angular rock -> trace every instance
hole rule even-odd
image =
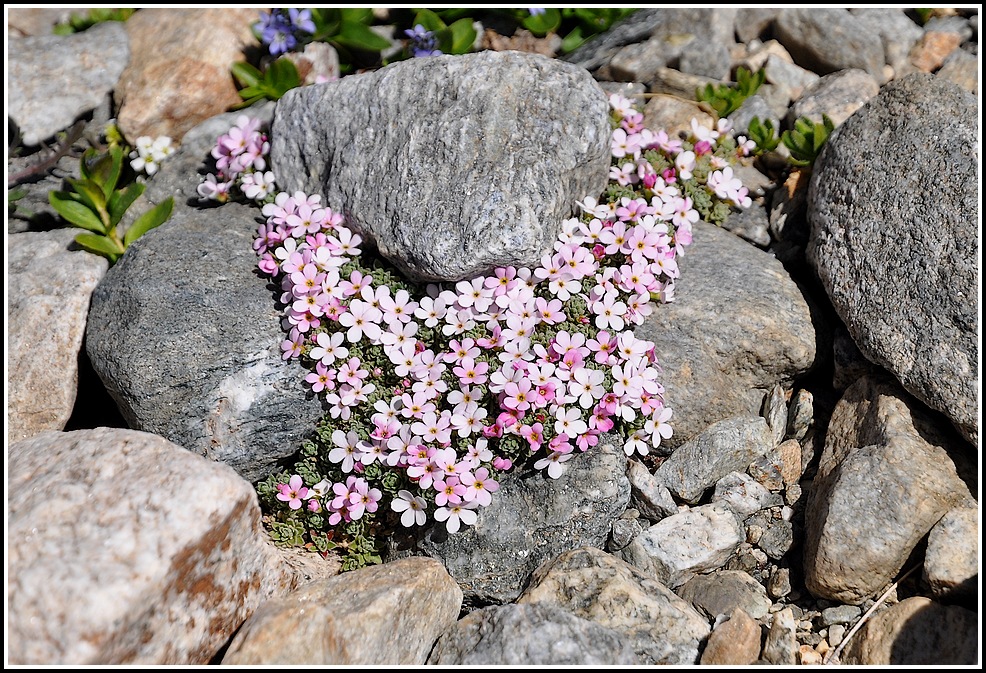
[[[754,204],[750,207],[729,215],[721,227],[737,235],[762,249],[766,249],[771,243],[769,231],[769,221],[767,213],[764,207],[758,204]],[[734,168],[734,174],[738,172]]]
[[[763,586],[745,572],[734,570],[721,570],[708,574],[696,576],[677,589],[676,593],[714,621],[720,615],[732,615],[737,610],[742,610],[745,615],[757,620],[768,614],[771,602]]]
[[[832,413],[817,474],[805,511],[804,565],[806,586],[814,596],[856,605],[890,581],[903,566],[915,546],[945,513],[969,496],[968,488],[960,475],[952,456],[962,454],[955,448],[962,443],[946,425],[942,434],[942,420],[936,421],[893,382],[864,378],[849,388]]]
[[[671,421],[674,433],[666,446],[676,449],[712,424],[734,416],[758,415],[764,392],[776,384],[789,388],[794,379],[811,368],[815,360],[816,339],[810,308],[803,293],[776,259],[726,231],[699,221],[693,227],[694,241],[680,265],[684,281],[676,286],[676,300],[656,311],[635,332],[636,337],[653,341],[664,373],[665,399],[675,414]]]
[[[17,123],[24,145],[36,145],[68,127],[80,116],[98,107],[117,85],[130,59],[130,49],[126,31],[120,22],[104,22],[82,32],[64,36],[42,35],[14,40],[7,51],[7,115]]]
[[[720,42],[694,41],[686,46],[679,56],[678,69],[682,72],[726,81],[730,79],[731,61],[729,51],[726,44]]]
[[[607,65],[609,76],[619,82],[646,82],[653,79],[658,69],[667,66],[669,58],[674,55],[667,53],[667,46],[663,40],[657,39],[649,39],[642,42],[633,43],[620,48],[615,52]]]
[[[7,441],[15,442],[48,430],[62,430],[71,416],[76,401],[78,382],[78,357],[83,344],[92,292],[105,274],[109,265],[105,258],[80,249],[74,245],[74,237],[82,229],[59,229],[46,232],[27,232],[7,236]]]
[[[976,56],[960,49],[955,51],[947,58],[942,66],[935,74],[940,77],[956,84],[969,92],[974,96],[978,96],[979,90],[978,86],[979,62]]]
[[[847,645],[840,659],[846,665],[911,666],[967,666],[977,664],[980,660],[978,641],[980,636],[979,617],[975,612],[956,606],[942,605],[919,595],[904,600],[888,609],[875,614]]]
[[[806,117],[815,123],[822,123],[823,115],[828,116],[836,127],[840,125],[868,101],[879,93],[880,87],[877,80],[863,70],[855,69],[846,69],[822,77],[805,87],[801,97],[792,105],[787,118],[788,127],[793,128],[796,120],[802,117]]]
[[[735,21],[736,36],[743,44],[761,38],[768,33],[780,9],[776,7],[743,7],[737,10]]]
[[[805,264],[805,250],[810,234],[810,229],[807,218],[807,201],[808,189],[811,172],[792,170],[784,182],[773,192],[769,214],[770,232],[774,241],[769,250],[786,268],[803,268]],[[789,111],[786,105],[784,115]]]
[[[55,24],[66,22],[74,15],[86,14],[84,8],[54,7],[42,7],[19,8],[12,7],[7,10],[7,38],[12,38],[36,36],[51,36]]]
[[[741,609],[736,609],[727,620],[718,625],[710,635],[700,661],[701,665],[740,666],[747,666],[757,662],[761,648],[761,630],[759,624]]]
[[[728,116],[738,134],[745,134],[753,117],[757,117],[762,125],[769,121],[773,126],[775,133],[779,134],[781,127],[779,118],[775,116],[766,100],[757,93],[746,98],[738,109]]]
[[[679,131],[691,131],[691,122],[694,118],[699,124],[711,128],[716,123],[712,116],[698,105],[694,98],[683,98],[676,95],[656,93],[649,97],[643,111],[644,117],[643,123],[646,128],[656,131],[665,130],[669,136],[676,137]]]
[[[598,549],[587,547],[567,552],[541,567],[532,578],[530,585],[518,599],[517,604],[539,604],[557,606],[578,616],[620,633],[628,640],[643,664],[676,664],[689,665],[697,662],[699,644],[710,634],[709,624],[688,604],[651,576]]]
[[[530,603],[486,607],[472,612],[452,626],[435,644],[427,663],[431,665],[477,666],[596,665],[640,665],[639,659],[623,634],[548,603]]]
[[[256,491],[230,468],[209,462],[157,436],[130,430],[101,428],[63,433],[48,432],[9,446],[8,492],[18,494],[10,500],[8,549],[9,657],[12,664],[133,665],[205,665],[264,599],[283,588],[290,570],[274,550],[263,531]]]
[[[207,119],[224,112],[242,101],[230,71],[232,64],[246,60],[244,49],[260,46],[251,29],[260,16],[255,8],[194,8],[172,9],[150,7],[137,12],[124,24],[131,43],[141,48],[135,49],[113,95],[118,108],[117,123],[123,134],[132,142],[139,136],[168,136],[177,144],[188,130]]]
[[[921,38],[914,46],[909,54],[911,65],[920,72],[931,73],[940,68],[948,57],[957,49],[962,42],[962,36],[952,31],[927,30],[927,27]]]
[[[310,665],[321,666],[390,665],[419,666],[424,664],[435,641],[456,622],[462,602],[462,592],[440,563],[431,559],[416,557],[368,567],[324,580],[308,583],[289,595],[264,603],[243,626],[233,639],[221,662],[225,665]]]
[[[677,513],[678,508],[671,495],[670,491],[641,463],[635,460],[628,460],[627,475],[631,489],[631,499],[630,504],[638,510],[643,517],[655,522]]]
[[[731,472],[745,469],[753,460],[768,453],[773,447],[770,431],[764,419],[758,416],[739,416],[714,423],[696,437],[679,447],[657,470],[654,475],[657,480],[665,485],[674,495],[690,504],[697,503],[708,488],[714,486],[717,481]]]
[[[503,477],[493,505],[480,509],[476,524],[449,536],[443,526],[435,526],[417,543],[419,550],[443,562],[462,589],[467,604],[509,603],[519,596],[532,572],[542,564],[569,550],[585,546],[602,548],[605,544],[613,521],[626,509],[630,495],[630,486],[625,474],[626,457],[620,448],[615,448],[611,438],[602,438],[598,445],[566,462],[567,470],[557,481],[541,473],[522,476],[515,472]]]
[[[251,482],[266,478],[281,459],[294,454],[323,412],[319,399],[310,398],[300,365],[282,360],[279,345],[284,337],[275,300],[278,293],[256,273],[257,257],[250,242],[256,233],[257,208],[230,202],[217,209],[176,208],[170,220],[136,240],[94,291],[85,346],[95,369],[131,427],[160,435],[196,453],[229,465]],[[217,232],[221,232],[223,243],[217,246]]]
[[[858,25],[879,35],[883,43],[885,63],[894,68],[896,78],[909,73],[912,68],[909,63],[909,52],[916,42],[922,38],[923,29],[909,17],[902,8],[879,8],[857,7],[850,10]]]
[[[861,614],[861,610],[858,606],[846,605],[838,605],[821,610],[820,621],[821,626],[826,627],[836,624],[854,624],[859,618]]]
[[[923,569],[923,578],[929,585],[933,596],[954,600],[972,598],[978,593],[979,583],[979,511],[974,501],[951,510],[942,517],[930,531]]]
[[[612,553],[624,548],[628,544],[644,529],[640,518],[627,518],[621,517],[613,522],[611,532],[606,546],[606,550]]]
[[[784,8],[774,22],[774,35],[789,51],[797,64],[820,75],[824,75],[849,68],[858,68],[864,70],[879,81],[883,81],[884,49],[880,36],[859,25],[847,9],[817,8]]]
[[[786,432],[786,436],[799,441],[804,438],[813,422],[814,416],[814,396],[809,390],[799,389],[793,393],[788,411],[788,416]]]
[[[779,445],[776,450],[777,462],[784,486],[790,487],[798,483],[803,473],[802,448],[798,440],[793,439],[789,439]]]
[[[797,653],[798,643],[796,637],[796,624],[791,607],[786,607],[773,615],[772,621],[764,642],[762,655],[764,660],[771,664],[789,666],[794,666],[797,662]]]
[[[651,571],[663,583],[672,588],[680,586],[696,574],[717,569],[722,566],[737,548],[745,536],[737,517],[727,505],[713,502],[664,519],[641,533],[620,554],[634,564]]]
[[[764,510],[753,515],[745,522],[747,526],[757,526],[763,531],[756,544],[768,557],[774,560],[780,560],[792,547],[794,542],[793,527],[790,521],[786,520],[780,515],[779,508],[769,510]]]
[[[321,194],[324,203],[345,214],[348,226],[375,241],[380,252],[411,276],[421,279],[454,280],[478,275],[499,266],[534,264],[551,246],[579,199],[600,194],[606,185],[610,160],[610,134],[607,98],[588,73],[572,65],[535,54],[487,51],[473,54],[406,60],[363,75],[321,85],[292,89],[278,101],[272,128],[271,163],[281,189]]]
[[[786,432],[787,408],[784,390],[780,385],[774,385],[764,398],[761,414],[766,421],[775,447],[783,441]]]
[[[978,230],[975,215],[979,208],[977,131],[978,109],[975,98],[955,85],[934,76],[916,73],[891,83],[831,135],[815,165],[809,189],[809,221],[812,229],[807,253],[835,308],[865,357],[894,373],[907,390],[933,408],[946,414],[973,445],[978,441]],[[901,311],[897,296],[909,296],[908,311]],[[898,165],[898,171],[885,171],[886,161]],[[922,269],[921,282],[914,282],[915,269]],[[901,156],[914,158],[900,164]]]
[[[770,54],[764,64],[765,76],[765,81],[785,91],[792,101],[798,101],[804,94],[808,87],[819,80],[819,75],[795,64],[789,60],[775,54]]]
[[[745,517],[769,506],[779,504],[780,496],[772,493],[747,474],[737,471],[729,473],[716,482],[712,501],[717,502],[722,502],[730,506],[735,512]]]
[[[683,98],[694,97],[698,89],[705,90],[706,86],[711,84],[715,87],[722,83],[717,79],[703,76],[684,73],[674,68],[662,67],[656,70],[652,78],[646,82],[651,93],[667,94]]]

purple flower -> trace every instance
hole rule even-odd
[[[314,34],[315,26],[308,9],[300,10],[292,8],[287,10],[277,8],[268,13],[260,12],[260,21],[254,24],[254,29],[259,32],[262,43],[268,47],[270,54],[275,56],[289,51],[298,45],[298,33]]]
[[[403,31],[410,41],[408,47],[413,57],[423,57],[427,56],[442,55],[441,51],[437,49],[437,40],[434,35],[433,31],[426,30],[422,24],[416,24],[413,29],[408,29]]]

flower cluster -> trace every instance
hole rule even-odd
[[[421,57],[441,55],[442,51],[438,49],[438,41],[433,31],[426,30],[422,24],[416,24],[413,29],[408,29],[403,32],[409,39],[407,47],[412,57]]]
[[[215,159],[217,174],[209,173],[197,188],[198,195],[204,200],[213,200],[223,203],[229,200],[232,190],[238,191],[250,200],[265,204],[275,194],[275,175],[267,169],[266,157],[270,149],[268,138],[260,129],[261,121],[241,114],[235,124],[227,133],[219,137],[210,154]]]
[[[312,439],[305,442],[293,471],[272,475],[257,488],[274,513],[266,521],[285,540],[307,540],[321,550],[336,533],[358,538],[390,525],[422,526],[434,519],[452,533],[476,521],[478,509],[491,505],[501,474],[523,463],[559,479],[573,456],[598,444],[603,433],[616,433],[627,456],[644,455],[672,435],[653,343],[633,335],[657,304],[673,300],[678,257],[691,240],[691,225],[700,218],[692,193],[717,207],[743,206],[747,199],[727,163],[714,165],[715,149],[728,148],[728,129],[694,131],[687,140],[648,131],[628,98],[610,97],[613,113],[611,186],[602,200],[589,196],[578,203],[581,215],[565,220],[553,248],[533,267],[500,267],[488,275],[446,284],[417,285],[399,275],[386,261],[360,249],[363,240],[317,195],[279,193],[262,206],[265,218],[254,241],[260,269],[280,284],[286,337],[281,346],[283,359],[299,359],[310,370],[304,380],[329,409]],[[256,123],[242,120],[219,141],[213,155],[239,165],[231,148],[234,131],[258,132]]]
[[[260,20],[252,26],[273,57],[287,52],[295,48],[299,43],[299,39],[304,39],[314,33],[316,29],[310,10],[291,8],[287,9],[275,8],[270,12],[260,11]]]
[[[171,137],[161,136],[153,139],[149,136],[141,136],[136,139],[135,148],[129,154],[131,168],[138,173],[142,172],[149,176],[153,175],[159,170],[161,162],[174,152]]]

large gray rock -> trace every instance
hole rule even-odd
[[[777,40],[787,48],[797,64],[822,75],[849,68],[858,68],[864,70],[879,81],[883,83],[884,47],[880,35],[859,24],[856,19],[847,9],[804,7],[782,9],[774,23],[774,33]]]
[[[715,572],[694,577],[676,590],[677,595],[687,600],[714,622],[719,615],[731,615],[735,610],[740,609],[754,619],[760,619],[767,615],[771,605],[771,601],[767,594],[766,589],[746,572],[735,570],[721,570]]]
[[[466,603],[507,603],[516,599],[533,571],[559,554],[583,546],[604,547],[613,521],[626,509],[630,496],[630,485],[625,475],[626,457],[622,450],[612,443],[613,437],[603,437],[598,445],[566,462],[567,470],[557,481],[540,472],[523,476],[516,472],[504,476],[492,504],[479,510],[476,524],[449,536],[442,525],[435,526],[417,543],[421,551],[442,561],[463,590]]]
[[[888,583],[903,566],[918,543],[948,510],[970,497],[967,485],[954,459],[962,442],[944,420],[937,421],[887,376],[887,381],[864,378],[849,388],[834,409],[827,429],[825,446],[805,512],[804,566],[806,587],[814,596],[856,605]]]
[[[598,665],[637,665],[640,661],[624,634],[547,603],[493,605],[474,611],[459,621],[437,641],[426,663],[434,665],[498,666],[569,665],[577,666]]]
[[[104,22],[88,30],[67,36],[45,35],[12,40],[7,51],[7,115],[17,123],[25,145],[35,145],[71,125],[79,116],[96,108],[114,89],[130,58],[129,40],[122,23]]]
[[[375,241],[379,251],[409,275],[421,279],[453,280],[474,276],[504,265],[532,265],[550,248],[580,198],[598,195],[605,188],[610,164],[610,132],[607,97],[584,69],[535,54],[487,51],[474,54],[405,60],[370,73],[320,85],[292,89],[279,100],[273,120],[271,162],[281,190],[321,194],[325,203],[346,216],[348,226]]]
[[[258,210],[252,206],[230,203],[216,209],[177,208],[171,219],[134,242],[97,288],[92,298],[86,344],[91,363],[132,428],[159,434],[189,450],[230,465],[250,482],[267,477],[279,460],[296,452],[323,412],[318,398],[308,399],[302,368],[295,362],[282,360],[279,345],[284,338],[276,301],[278,294],[256,271],[257,257],[252,248]]]
[[[415,557],[369,567],[307,584],[287,596],[264,603],[243,626],[232,641],[222,661],[224,665],[254,665],[419,666],[424,664],[433,645],[440,635],[455,623],[461,607],[462,593],[440,563],[431,559]]]
[[[808,195],[808,218],[812,229],[807,253],[838,313],[865,357],[892,372],[913,395],[950,418],[971,443],[978,442],[978,281],[980,253],[977,216],[980,209],[978,128],[979,108],[973,95],[946,81],[918,72],[889,84],[834,132],[815,164]],[[901,297],[908,298],[902,311]]]
[[[11,445],[8,452],[9,533],[8,562],[8,656],[13,665],[205,665],[264,599],[292,585],[284,577],[293,573],[265,536],[256,491],[229,467],[210,462],[156,436],[130,430],[101,428],[63,433],[48,432]]]
[[[652,341],[664,371],[665,401],[674,411],[671,423],[675,434],[665,443],[668,449],[677,448],[714,423],[734,416],[759,414],[765,392],[778,383],[788,389],[794,380],[815,365],[816,341],[811,309],[801,289],[773,256],[760,250],[727,231],[700,221],[694,225],[694,241],[679,264],[683,280],[675,286],[675,301],[660,308],[635,330],[636,337]]]
[[[105,258],[77,248],[73,243],[75,235],[82,230],[73,228],[41,232],[26,232],[7,236],[7,331],[7,429],[9,441],[18,441],[47,430],[62,430],[71,416],[76,399],[78,384],[78,359],[85,333],[91,294],[105,274],[109,265]]]
[[[710,633],[709,623],[686,602],[650,575],[598,549],[587,547],[568,552],[541,567],[532,578],[530,585],[518,600],[517,604],[545,604],[558,607],[620,633],[628,640],[644,664],[688,665],[697,663],[699,645]]]

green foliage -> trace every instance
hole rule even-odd
[[[471,18],[464,17],[455,21],[450,25],[446,25],[445,21],[435,12],[429,9],[421,9],[415,16],[413,23],[422,25],[425,29],[433,32],[437,42],[437,48],[444,54],[465,54],[471,51],[477,35]]]
[[[563,36],[561,52],[566,53],[573,51],[594,36],[609,29],[617,22],[632,14],[638,8],[565,8],[561,10],[562,22],[558,34]]]
[[[925,24],[933,17],[934,13],[934,8],[914,8],[913,11],[916,15],[921,25]]]
[[[263,73],[255,67],[245,62],[237,62],[232,68],[232,72],[237,81],[242,87],[239,92],[244,101],[233,108],[240,109],[265,99],[278,100],[289,90],[300,86],[301,82],[300,76],[296,67],[290,59],[282,57],[273,62]]]
[[[135,8],[91,8],[86,14],[72,15],[67,22],[56,24],[53,28],[53,33],[57,35],[68,35],[83,31],[99,23],[110,21],[125,21],[130,18],[136,10]]]
[[[698,101],[707,103],[714,109],[720,118],[729,116],[733,112],[737,110],[748,97],[754,95],[766,79],[763,67],[755,73],[741,66],[737,71],[737,81],[735,85],[725,84],[715,85],[707,84],[704,90],[699,88],[696,92],[696,97]]]
[[[823,123],[812,122],[808,117],[801,116],[795,123],[794,129],[785,131],[780,139],[790,152],[789,162],[796,166],[811,166],[819,155],[822,147],[831,133],[834,129],[834,124],[828,116],[823,114]]]
[[[121,181],[127,149],[119,145],[111,146],[107,152],[100,154],[90,147],[80,159],[80,179],[69,178],[70,191],[49,191],[49,203],[64,220],[87,231],[77,235],[75,240],[82,247],[91,252],[107,257],[112,265],[120,258],[132,242],[148,231],[160,225],[170,217],[174,202],[171,196],[137,218],[121,238],[118,225],[126,211],[143,192],[144,183]]]
[[[377,53],[389,47],[390,42],[368,28],[373,21],[373,13],[371,8],[344,8],[324,7],[322,8],[311,8],[312,19],[317,28],[311,40],[327,42],[333,45],[339,52],[341,66],[344,73],[351,68],[350,50]]]
[[[753,117],[748,126],[747,131],[748,137],[757,145],[754,154],[758,156],[764,153],[772,151],[779,145],[780,140],[777,136],[772,121],[768,120],[762,123],[758,117]]]

